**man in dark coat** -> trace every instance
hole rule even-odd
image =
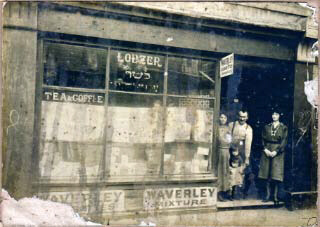
[[[262,133],[262,139],[263,151],[261,156],[259,173],[258,177],[265,180],[266,186],[266,196],[263,201],[268,201],[273,199],[275,203],[278,203],[278,199],[277,197],[279,184],[283,181],[284,173],[284,162],[285,148],[287,143],[288,129],[284,124],[279,121],[280,115],[280,110],[275,110],[272,115],[273,122],[266,125]],[[273,192],[271,195],[271,190]]]

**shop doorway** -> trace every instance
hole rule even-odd
[[[253,137],[250,162],[254,176],[249,190],[249,194],[246,200],[251,200],[260,201],[265,194],[263,183],[258,177],[260,158],[262,149],[261,138],[262,130],[264,126],[272,121],[271,116],[272,112],[272,108],[276,106],[281,109],[283,113],[280,118],[280,121],[287,125],[289,133],[288,138],[287,152],[285,164],[285,179],[278,197],[284,200],[286,196],[285,189],[290,188],[291,150],[291,134],[293,123],[293,104],[294,78],[293,65],[287,62],[264,60],[247,60],[239,59],[235,61],[234,75],[228,76],[221,79],[221,102],[220,109],[224,112],[228,114],[229,122],[236,120],[238,111],[243,108],[248,110],[249,116],[248,124],[253,128]],[[233,201],[232,206],[237,206],[237,203]],[[253,203],[258,206],[261,203]]]

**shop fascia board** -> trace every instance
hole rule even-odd
[[[207,8],[214,7],[214,10],[206,12],[192,11],[187,9],[188,4],[197,4],[194,2],[178,2],[184,5],[183,7],[177,8],[177,2],[168,2],[164,3],[156,2],[120,2],[114,3],[86,2],[59,2],[59,4],[75,6],[104,11],[123,13],[130,15],[156,19],[165,19],[170,21],[171,15],[184,16],[197,19],[222,21],[230,23],[236,23],[244,25],[252,25],[258,28],[263,27],[296,31],[306,31],[307,18],[311,15],[309,9],[291,10],[290,14],[287,9],[285,12],[281,11],[279,6],[279,11],[245,5],[241,5],[237,3],[209,2],[202,3],[204,4],[209,4]],[[304,8],[298,5],[297,9]],[[203,5],[205,10],[206,5]]]
[[[42,10],[39,10],[38,19],[38,30],[45,32],[56,32],[76,35],[96,37],[106,39],[127,41],[134,42],[143,42],[149,44],[173,47],[193,49],[198,50],[211,51],[219,53],[234,53],[242,55],[288,60],[293,60],[294,56],[292,49],[288,46],[278,44],[278,41],[272,40],[246,38],[244,37],[240,38],[236,36],[229,36],[212,32],[197,32],[190,30],[172,28],[122,20],[111,18],[99,17],[92,15],[85,15],[76,10],[71,12],[63,11],[57,11],[46,7]]]
[[[255,8],[264,9],[271,11],[279,12],[297,15],[309,17],[310,16],[312,16],[313,12],[312,10],[305,7],[300,6],[298,3],[292,2],[293,3],[285,2],[258,2],[260,3],[254,2],[241,2],[235,3],[231,2],[228,4],[234,4],[246,6]]]
[[[6,26],[14,26],[20,28],[24,30],[36,31],[37,27],[37,15],[38,11],[37,8],[38,4],[34,2],[7,2],[4,7],[3,10],[3,25],[6,29]]]

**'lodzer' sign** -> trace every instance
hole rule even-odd
[[[148,189],[144,191],[144,207],[146,210],[151,209],[156,209],[179,208],[192,208],[199,207],[216,206],[216,188],[212,187],[189,187],[187,188],[174,188],[152,189]]]
[[[231,54],[225,57],[220,60],[220,77],[223,77],[228,76],[233,74],[234,68],[234,54]]]

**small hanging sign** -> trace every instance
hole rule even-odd
[[[228,76],[233,74],[234,68],[234,55],[233,53],[225,57],[220,60],[220,77],[223,77]]]

